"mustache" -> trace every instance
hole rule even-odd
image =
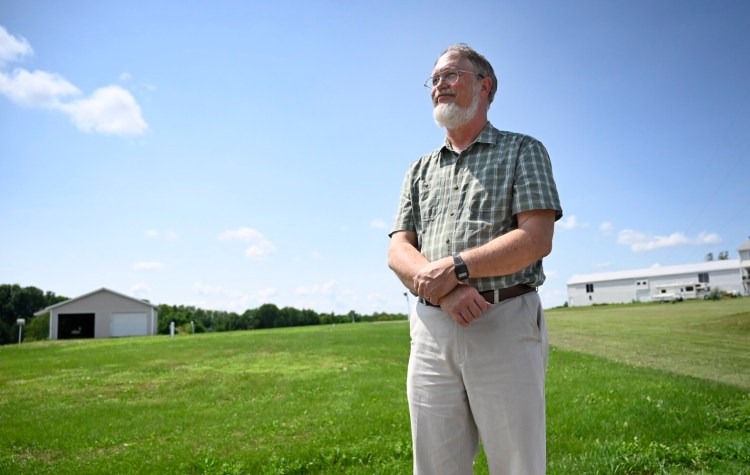
[[[433,103],[436,103],[437,99],[444,96],[453,97],[457,96],[456,95],[455,93],[449,90],[445,90],[447,91],[440,91],[436,94],[433,97]]]

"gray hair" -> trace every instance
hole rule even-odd
[[[439,55],[438,59],[447,53],[451,52],[455,52],[459,54],[464,58],[468,59],[475,67],[477,73],[492,80],[492,85],[488,97],[488,106],[492,103],[498,86],[498,82],[492,66],[488,60],[481,54],[466,44],[464,43],[458,43],[448,47],[445,51]]]

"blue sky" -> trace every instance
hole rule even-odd
[[[540,291],[545,307],[561,305],[566,299],[566,282],[572,275],[702,261],[707,253],[729,251],[731,259],[750,234],[750,4],[744,1],[602,1],[382,2],[74,1],[0,1],[0,282],[34,286],[72,297],[105,287],[154,302],[240,311],[266,303],[340,313],[406,312],[404,289],[386,265],[387,234],[396,209],[401,181],[410,163],[441,144],[444,134],[433,122],[428,92],[422,85],[439,53],[452,42],[467,42],[490,59],[499,77],[499,90],[489,114],[494,126],[540,138],[550,151],[565,215],[556,227],[553,253],[544,261],[548,279]]]

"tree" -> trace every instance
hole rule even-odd
[[[259,322],[259,326],[255,328],[275,328],[280,313],[277,306],[273,304],[265,304],[260,307],[256,310],[255,316]]]
[[[712,252],[710,252],[706,255],[705,260],[708,261],[712,261],[714,260],[714,256]]]
[[[727,251],[721,251],[718,256],[718,260],[728,260],[729,258],[729,252]]]
[[[0,344],[18,342],[18,328],[16,322],[18,318],[25,318],[27,326],[31,324],[34,318],[34,313],[38,311],[67,299],[66,297],[58,296],[51,292],[45,292],[35,287],[22,287],[17,284],[1,284],[0,289]]]
[[[49,328],[50,314],[46,313],[35,317],[27,324],[23,334],[23,339],[29,341],[46,340],[49,336]]]

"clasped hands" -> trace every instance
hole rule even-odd
[[[427,264],[413,277],[413,285],[418,296],[433,304],[438,305],[461,326],[466,327],[478,318],[492,306],[479,293],[474,287],[461,283],[456,276],[452,257],[447,257]]]

